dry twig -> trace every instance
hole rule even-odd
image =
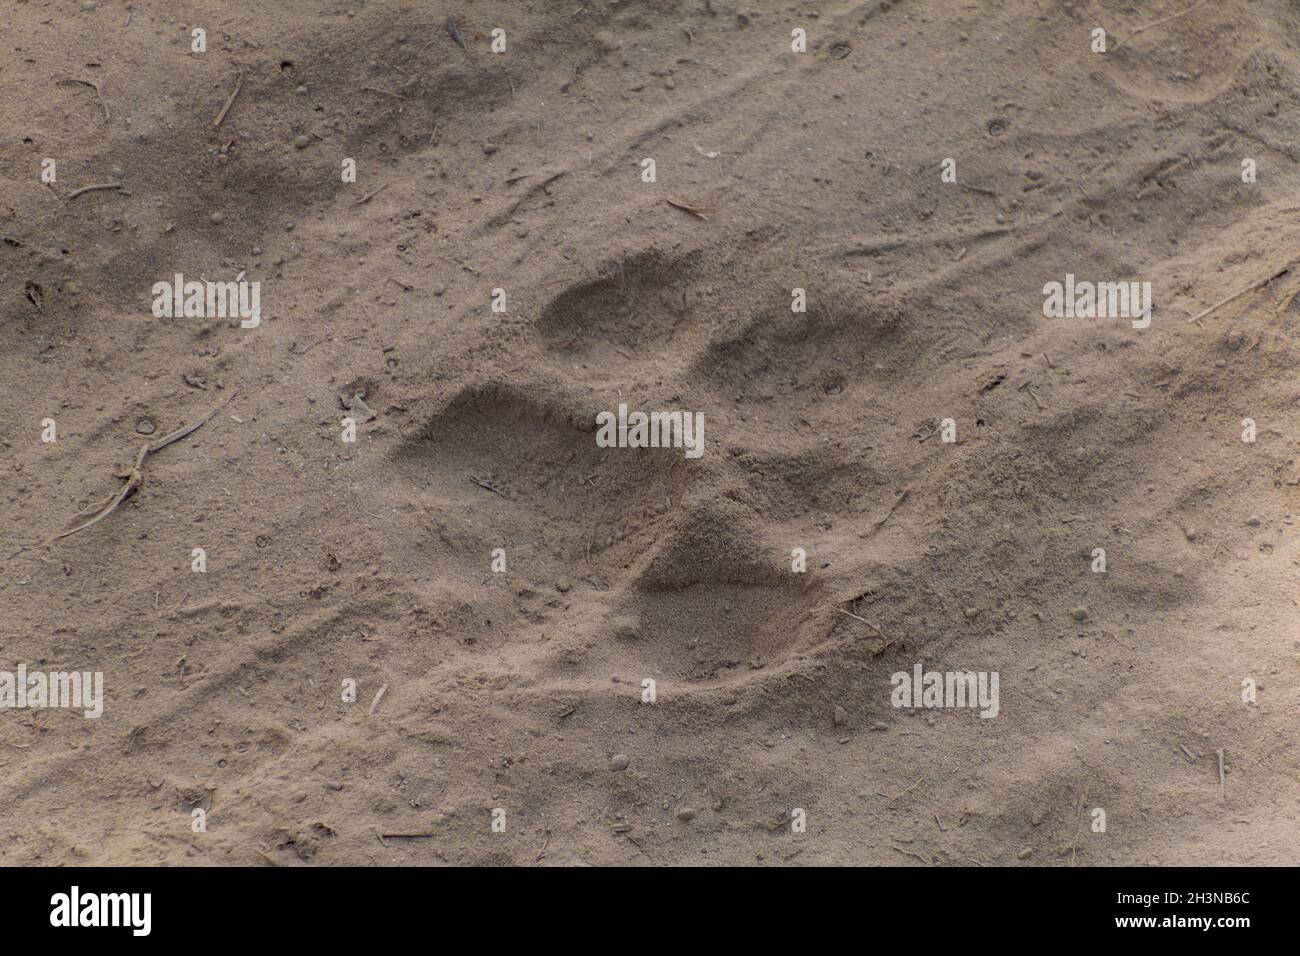
[[[672,198],[666,198],[665,200],[669,205],[681,210],[704,221],[710,221],[707,215],[699,208]]]
[[[1207,4],[1210,0],[1202,0],[1202,2],[1197,4],[1182,11],[1145,25],[1137,29],[1127,36],[1119,41],[1112,49],[1112,51],[1117,50],[1126,42],[1136,36],[1150,29],[1168,22],[1191,13]]]
[[[886,806],[890,805],[896,800],[910,792],[923,782],[924,778],[921,777],[908,787],[888,800]]]
[[[1186,321],[1193,322],[1203,318],[1247,294],[1269,285],[1275,280],[1284,276],[1291,272],[1293,265],[1289,265],[1284,268],[1221,300],[1201,311]]]
[[[916,853],[891,844],[891,848],[905,855],[907,855],[916,859],[927,866],[931,865],[930,861],[928,861],[923,857]]]
[[[81,187],[71,192],[65,197],[65,201],[69,201],[85,193],[102,190],[120,189],[122,185],[120,181],[100,184],[93,184]]]
[[[214,128],[220,127],[241,89],[244,73],[241,69],[238,74],[235,86],[220,112],[213,122]]]
[[[97,506],[91,506],[74,516],[73,520],[90,515],[89,519],[68,530],[59,533],[32,548],[24,547],[10,555],[9,559],[25,551],[50,545],[59,540],[74,535],[95,525],[107,518],[124,502],[139,490],[143,483],[143,467],[147,457],[188,436],[208,422],[238,396],[240,390],[236,389],[234,393],[199,420],[151,443],[145,443],[140,449],[131,471],[117,476],[125,480],[118,492]]]

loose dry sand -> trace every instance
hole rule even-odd
[[[1300,858],[1297,593],[1300,274],[1289,273],[1193,323],[1189,316],[1285,268],[1300,250],[1300,10],[1294,2],[1219,0],[1154,26],[1193,2],[574,0],[543,2],[9,0],[0,13],[0,669],[103,671],[107,695],[100,719],[58,709],[0,709],[0,863],[25,864],[1287,864]],[[154,282],[239,275],[261,283],[262,324],[151,315]],[[702,412],[706,453],[597,448],[595,417],[618,406]],[[1153,322],[1043,317],[1043,284],[1066,277],[1153,283]],[[925,668],[999,673],[1000,713],[891,707],[891,673]],[[92,528],[41,544],[118,490],[141,445],[195,421],[239,389],[236,399],[199,430],[148,458],[139,491]],[[377,416],[340,441],[344,403],[360,392]]]

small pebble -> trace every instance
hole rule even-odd
[[[615,754],[611,760],[610,765],[611,771],[623,771],[629,766],[629,758],[624,754]]]

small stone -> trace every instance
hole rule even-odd
[[[310,145],[312,141],[310,135],[302,134],[294,138],[293,145],[298,149],[304,149]]]
[[[848,720],[847,714],[843,707],[838,704],[834,706],[833,715],[834,726],[843,726]]]
[[[1076,621],[1083,622],[1089,618],[1089,613],[1086,606],[1078,606],[1072,610],[1071,615],[1072,619]]]
[[[156,427],[150,418],[140,418],[136,424],[136,431],[140,434],[148,435],[154,433]]]
[[[1020,850],[1017,854],[1017,859],[1024,860],[1028,858],[1032,853],[1032,848],[1027,847]]]
[[[888,730],[888,724],[882,721],[875,721],[872,726],[873,731],[883,732]]]
[[[571,584],[566,580],[558,581],[555,586],[556,590],[560,593],[566,593],[571,590]]]
[[[608,54],[618,50],[621,45],[620,41],[615,34],[607,31],[597,31],[592,35],[592,40],[597,50],[604,54]]]
[[[224,213],[219,211],[215,211],[209,214],[210,221],[214,224],[221,224],[224,220]]]
[[[360,393],[356,393],[349,402],[349,410],[352,416],[357,423],[366,423],[376,418],[376,414],[364,401]]]
[[[696,811],[689,808],[683,808],[677,812],[677,817],[680,821],[687,822],[693,820],[696,816]]]
[[[325,782],[325,788],[334,791],[341,791],[343,788],[343,783],[333,780]]]
[[[627,755],[623,754],[615,754],[610,762],[610,769],[615,772],[622,771],[628,767],[629,763],[629,759]]]
[[[1259,527],[1261,523],[1261,519],[1257,516],[1253,515],[1246,520],[1246,525],[1250,527]]]

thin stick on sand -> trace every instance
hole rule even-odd
[[[835,610],[866,625],[876,631],[879,636],[883,639],[888,640],[882,629],[877,625],[868,620],[857,615],[843,608],[835,607]]]
[[[1289,265],[1284,268],[1221,300],[1201,311],[1186,321],[1193,322],[1203,318],[1247,294],[1270,284],[1277,279],[1290,273],[1293,265]]]
[[[924,778],[921,777],[908,787],[888,800],[886,806],[892,805],[894,801],[905,795],[914,789],[923,782]]]
[[[914,858],[926,865],[931,865],[930,862],[920,855],[912,851],[906,850],[895,845],[891,845],[891,848],[904,855],[906,855]]]
[[[711,220],[701,209],[684,202],[671,198],[666,198],[665,201],[671,206],[707,222]]]
[[[220,112],[213,122],[214,128],[220,127],[226,116],[232,106],[242,87],[242,81],[244,73],[241,69],[237,76],[235,87],[229,96]]]
[[[380,193],[387,188],[387,182],[366,195],[357,200],[356,205],[361,205],[368,202]]]
[[[81,187],[71,192],[65,197],[65,201],[69,201],[85,193],[102,190],[120,189],[122,185],[120,181],[100,184],[93,184]]]
[[[872,525],[870,533],[874,533],[883,527],[896,510],[904,503],[910,495],[910,486],[901,492],[884,516]]]
[[[110,516],[115,510],[143,485],[143,467],[147,457],[188,436],[202,427],[238,396],[241,389],[237,388],[227,399],[215,407],[202,418],[154,442],[144,444],[139,451],[133,467],[127,474],[118,476],[124,479],[124,483],[117,493],[98,505],[82,510],[74,519],[92,515],[89,519],[67,530],[54,535],[45,541],[33,547],[23,547],[9,556],[8,560],[23,552],[46,546],[92,527]]]
[[[1182,11],[1145,25],[1137,29],[1127,36],[1122,39],[1112,47],[1112,51],[1118,49],[1129,40],[1150,29],[1191,13],[1200,8],[1206,6],[1209,0],[1202,0],[1202,2],[1197,4]]]

